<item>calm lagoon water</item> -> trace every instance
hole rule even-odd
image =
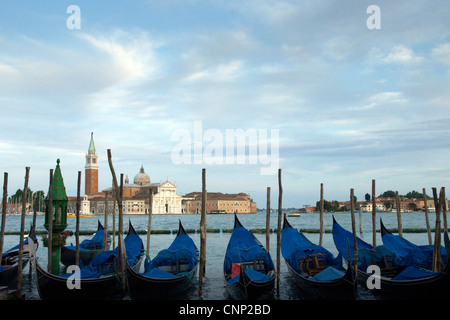
[[[229,299],[224,284],[222,269],[224,256],[230,233],[222,230],[233,229],[234,215],[218,214],[207,217],[207,229],[220,229],[220,232],[208,232],[206,248],[206,272],[202,300],[224,300]],[[198,231],[189,234],[200,249],[200,215],[153,215],[152,220],[152,230],[177,230],[180,219],[186,229],[193,229]],[[280,293],[279,300],[298,300],[307,299],[292,281],[282,257],[280,273]],[[294,228],[301,229],[319,229],[319,213],[303,213],[298,217],[288,217],[289,221]],[[149,257],[154,257],[160,250],[168,247],[174,238],[175,234],[151,234]],[[260,212],[256,214],[242,214],[238,216],[242,224],[248,229],[261,229],[266,227],[266,212]],[[424,212],[415,212],[413,213],[402,213],[403,228],[426,228]],[[363,233],[359,233],[360,220],[358,211],[355,216],[357,226],[358,236],[370,243],[372,242],[372,222],[371,213],[362,212]],[[128,231],[128,223],[130,220],[136,230],[147,230],[148,216],[138,215],[124,215],[124,231]],[[29,271],[28,265],[24,270],[25,277],[23,292],[26,298],[32,300],[38,300],[39,298],[34,278],[31,282],[28,277]],[[87,231],[96,231],[98,219],[104,224],[104,215],[92,217],[81,217],[80,222],[80,230]],[[377,216],[377,229],[379,229],[380,217],[387,228],[397,228],[397,213],[379,212]],[[428,244],[427,233],[404,233],[405,238],[416,244]],[[20,231],[20,216],[7,216],[6,221],[6,231]],[[351,231],[351,217],[349,213],[334,213],[334,218],[345,228]],[[334,245],[331,233],[324,233],[323,238],[323,246],[333,253],[337,255],[337,251]],[[41,265],[47,265],[47,248],[43,248],[41,236],[38,237],[40,244],[37,255]],[[19,235],[7,235],[5,239],[4,249],[6,250],[18,243]],[[270,252],[276,265],[276,232],[271,232],[270,237]],[[359,288],[356,300],[371,300],[375,299],[370,292]],[[333,213],[324,213],[324,230],[331,230]],[[270,225],[273,230],[277,228],[278,218],[278,213],[273,212],[270,217]],[[313,243],[318,243],[319,233],[304,233]],[[68,218],[68,226],[66,230],[75,231],[76,218]],[[37,230],[44,230],[44,216],[37,216]],[[265,245],[265,234],[256,233],[256,237]],[[32,222],[32,217],[27,215],[25,224],[27,230]],[[186,299],[198,300],[197,291],[193,290],[192,295]],[[430,213],[430,224],[433,228],[435,224],[435,215]],[[67,238],[67,244],[75,243],[75,236]],[[146,234],[140,234],[145,246],[146,247],[147,238]],[[112,229],[112,219],[108,216],[108,229]],[[382,244],[379,232],[377,238],[377,244]],[[81,241],[92,236],[79,236]]]

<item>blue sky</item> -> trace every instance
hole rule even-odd
[[[28,1],[3,1],[0,5],[0,169],[9,173],[9,194],[22,187],[25,167],[30,166],[30,188],[48,190],[48,173],[60,157],[66,188],[70,195],[76,195],[77,170],[84,174],[84,159],[93,132],[100,163],[100,188],[109,187],[111,179],[106,150],[111,148],[116,172],[126,174],[132,180],[142,164],[153,181],[175,180],[180,194],[201,190],[201,168],[207,168],[207,191],[250,193],[260,208],[265,206],[266,187],[272,187],[272,202],[275,206],[278,196],[277,175],[261,175],[262,164],[175,164],[170,155],[179,142],[172,135],[180,130],[194,134],[194,122],[201,122],[203,131],[214,130],[225,135],[226,130],[264,130],[269,133],[279,131],[279,165],[282,169],[283,206],[298,207],[318,201],[320,186],[323,182],[326,200],[347,200],[352,187],[360,200],[371,191],[371,179],[377,180],[377,194],[387,190],[396,190],[400,193],[434,187],[448,187],[450,143],[449,135],[450,9],[446,1],[290,1],[223,0],[173,1]],[[371,4],[380,7],[381,29],[368,30],[366,22],[370,15],[366,11]],[[70,4],[80,7],[81,29],[68,29],[66,22],[71,15],[66,12]]]

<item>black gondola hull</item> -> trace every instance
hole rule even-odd
[[[261,282],[256,282],[252,281],[244,275],[245,279],[242,279],[244,274],[241,274],[241,281],[231,284],[225,280],[225,285],[228,293],[231,299],[236,300],[270,300],[274,299],[275,277],[272,277],[269,281]],[[224,277],[227,278],[227,275]]]
[[[196,276],[198,265],[196,265],[190,272],[182,276],[175,278],[163,279],[146,277],[138,273],[128,266],[127,269],[127,278],[130,297],[136,300],[182,299],[188,295],[190,291],[190,289],[196,286]]]
[[[249,233],[253,239],[252,241],[252,245],[258,246],[262,249],[267,252],[271,266],[266,266],[265,274],[273,274],[265,281],[252,281],[247,275],[245,271],[241,269],[240,274],[239,281],[231,283],[227,281],[231,278],[231,269],[227,269],[224,262],[224,269],[225,287],[231,299],[240,300],[269,300],[274,298],[275,275],[275,271],[273,267],[273,263],[270,255],[256,237]],[[238,227],[243,227],[236,214],[234,215],[234,230]],[[225,261],[227,258],[230,246],[232,236],[233,238],[233,233],[232,233],[225,256]],[[238,263],[241,261],[231,261],[234,263]]]
[[[353,267],[349,267],[346,271],[344,277],[335,280],[325,281],[313,281],[302,275],[293,269],[286,260],[285,260],[290,276],[301,291],[305,294],[303,298],[310,299],[328,299],[339,300],[354,299],[356,295],[356,288],[357,286],[356,275]]]
[[[76,265],[76,250],[69,248],[66,246],[62,246],[61,249],[61,263],[65,265],[65,266]],[[85,266],[87,265],[91,262],[94,257],[103,251],[102,249],[97,249],[99,250],[80,250],[80,259]]]
[[[0,272],[0,286],[6,286],[10,289],[17,289],[18,271],[19,267],[18,264],[16,264],[6,269],[2,272]],[[30,259],[24,257],[22,263],[22,268],[26,268],[25,267]]]
[[[358,270],[358,282],[361,287],[371,292],[375,296],[385,299],[393,299],[397,300],[410,299],[420,299],[427,300],[436,298],[441,299],[448,296],[448,292],[450,288],[450,279],[449,270],[450,266],[447,262],[445,269],[439,274],[425,278],[414,280],[397,281],[384,278],[381,278],[379,284],[379,288],[369,288],[368,283],[374,283],[373,276],[374,275]]]
[[[119,299],[123,297],[123,292],[121,288],[121,283],[117,275],[114,274],[99,278],[93,279],[80,279],[80,289],[69,289],[68,281],[73,281],[52,274],[46,271],[36,262],[36,266],[38,289],[41,300],[104,300]]]

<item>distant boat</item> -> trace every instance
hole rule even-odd
[[[93,217],[96,216],[92,213],[80,213],[79,216],[82,217]],[[76,213],[69,213],[68,212],[67,217],[76,217]]]
[[[289,216],[287,217],[300,217],[300,213],[291,213],[287,215]]]

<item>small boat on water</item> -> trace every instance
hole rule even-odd
[[[8,250],[2,254],[0,269],[0,286],[6,286],[11,289],[15,289],[17,286],[18,273],[19,265],[19,253],[20,245],[16,245]],[[30,239],[28,236],[23,243],[22,268],[24,268],[28,263],[30,259],[30,245],[29,243]],[[32,241],[37,247],[38,243],[37,237],[34,234],[32,237]]]
[[[368,289],[374,294],[389,299],[424,299],[441,298],[447,295],[450,285],[450,259],[448,259],[441,272],[435,272],[414,266],[414,264],[408,264],[386,246],[382,245],[374,247],[357,237],[358,259],[358,268],[357,275],[359,284],[364,288]],[[355,251],[353,244],[353,234],[340,226],[333,217],[333,229],[332,231],[333,239],[338,250],[346,260],[349,255],[351,261],[354,259]],[[448,234],[444,231],[444,240],[448,243]],[[374,277],[374,271],[379,270],[379,277]],[[376,287],[371,288],[375,280],[379,282]],[[371,286],[367,286],[370,282]]]
[[[69,288],[68,283],[73,280],[68,279],[74,277],[74,273],[70,273],[55,275],[45,270],[39,263],[37,258],[34,258],[39,295],[42,300],[59,300],[63,299],[72,300],[100,300],[119,299],[123,297],[124,293],[121,288],[121,284],[125,279],[120,279],[118,247],[113,250],[102,252],[95,257],[87,267],[80,266],[79,281],[79,288]],[[129,264],[139,271],[143,255],[143,243],[130,221],[128,233],[124,240],[126,258]]]
[[[99,220],[98,222],[98,228],[96,232],[92,238],[84,240],[80,243],[79,248],[80,259],[84,265],[88,265],[95,256],[99,254],[103,250],[104,240],[104,235],[105,231],[103,226]],[[76,264],[76,245],[66,245],[61,247],[61,262],[66,266],[68,266]],[[111,243],[111,238],[109,234],[107,234],[107,248],[109,248]]]
[[[127,268],[128,276],[128,285],[131,298],[139,300],[148,299],[178,299],[196,284],[196,275],[199,260],[198,251],[193,241],[187,234],[180,220],[178,233],[170,246],[166,249],[162,250],[150,261],[146,259],[143,273],[136,272],[129,264]]]
[[[253,234],[243,227],[235,213],[235,219],[234,226],[227,248],[224,261],[224,274],[226,287],[231,297],[235,299],[272,299],[275,279],[275,271],[273,262],[270,254]]]
[[[334,255],[322,246],[314,244],[309,240],[300,232],[291,227],[285,215],[281,237],[281,251],[291,276],[300,289],[304,291],[308,299],[324,298],[327,299],[349,299],[354,298],[357,283],[355,271],[352,264],[347,264],[347,268],[344,268],[342,256],[340,253],[335,259]]]
[[[287,215],[290,217],[300,217],[300,213],[291,213]]]
[[[79,216],[82,217],[93,217],[96,216],[92,213],[80,213]],[[68,212],[67,217],[76,217],[76,213],[69,213]]]

